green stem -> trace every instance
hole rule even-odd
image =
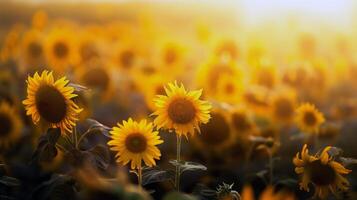
[[[140,165],[138,169],[138,185],[141,186],[142,186],[142,166]]]
[[[177,134],[177,153],[176,157],[177,163],[176,168],[175,183],[175,187],[178,192],[180,189],[180,170],[181,154],[181,136]]]

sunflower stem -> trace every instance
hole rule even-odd
[[[138,185],[141,186],[142,186],[142,167],[141,164],[138,168],[138,175],[137,173],[138,177]]]
[[[181,137],[178,133],[177,135],[177,153],[176,157],[177,163],[176,168],[175,183],[175,187],[178,192],[180,189],[180,177],[181,173],[180,170],[181,154]]]

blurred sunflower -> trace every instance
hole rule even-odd
[[[237,109],[237,108],[230,111],[231,122],[234,128],[239,135],[243,135],[246,133],[248,133],[255,129],[255,125],[252,117],[248,111],[244,109]]]
[[[140,84],[141,91],[144,95],[145,101],[149,109],[154,110],[156,109],[155,102],[152,100],[158,95],[164,95],[166,94],[165,89],[165,85],[167,82],[166,78],[162,78],[164,77],[158,75],[150,78],[146,81],[141,81],[137,84]]]
[[[78,48],[80,60],[80,63],[88,63],[94,59],[96,59],[100,57],[99,52],[97,41],[100,40],[96,34],[96,32],[92,33],[93,32],[89,32],[93,30],[89,30],[85,29],[81,34],[80,40],[79,40],[78,44]]]
[[[257,114],[262,115],[266,115],[269,105],[268,99],[269,97],[267,89],[264,87],[254,85],[246,88],[245,87],[245,91],[243,91],[242,98],[245,105]]]
[[[205,124],[201,125],[200,130],[201,128],[201,134],[197,137],[193,138],[194,143],[202,150],[208,151],[207,147],[212,150],[220,151],[229,147],[235,142],[235,136],[233,132],[229,118],[226,113],[220,110],[215,110],[211,112],[211,116],[210,123]]]
[[[176,83],[169,83],[167,88],[165,87],[166,95],[158,95],[155,100],[156,111],[152,114],[156,116],[154,121],[155,125],[159,128],[163,128],[173,130],[179,135],[183,135],[187,136],[189,134],[193,135],[196,128],[199,132],[199,124],[202,123],[204,124],[209,122],[210,116],[211,103],[199,99],[202,93],[202,90],[186,91],[182,83],[180,86]]]
[[[18,24],[16,25],[14,25],[11,29],[6,35],[4,40],[2,44],[2,47],[0,53],[0,61],[6,61],[13,58],[16,58],[20,46],[21,38],[21,33],[23,30],[23,26]]]
[[[331,148],[330,146],[326,147],[320,154],[314,155],[309,155],[306,143],[302,149],[301,153],[297,153],[293,160],[295,166],[295,172],[302,176],[300,185],[300,189],[305,190],[309,192],[309,183],[312,183],[315,188],[314,196],[318,196],[319,198],[324,199],[328,196],[329,192],[336,194],[336,190],[342,190],[344,191],[348,189],[349,182],[342,176],[351,172],[351,170],[347,169],[342,165],[334,160],[332,156],[330,156],[328,152]]]
[[[215,99],[219,101],[234,104],[238,102],[240,100],[242,91],[243,84],[240,80],[240,78],[235,76],[223,74],[219,79],[217,83],[217,91],[215,95]]]
[[[37,31],[32,30],[25,33],[21,45],[21,57],[24,61],[24,65],[26,68],[25,70],[31,69],[35,70],[39,66],[43,65],[45,58],[44,54],[43,43],[41,34]],[[28,70],[31,71],[33,70]]]
[[[221,76],[241,77],[240,72],[234,62],[223,62],[219,60],[216,58],[212,58],[209,62],[203,65],[198,69],[197,74],[196,80],[199,87],[203,87],[205,91],[205,94],[211,95],[215,95],[218,90],[218,82]]]
[[[93,89],[100,94],[103,100],[107,100],[111,98],[114,93],[114,87],[112,75],[112,71],[110,67],[104,63],[96,61],[93,61],[85,65],[81,65],[76,68],[75,73],[77,79],[79,83],[91,89]]]
[[[133,121],[130,117],[129,120],[125,121],[121,124],[118,123],[118,126],[113,128],[111,132],[111,139],[108,143],[111,150],[117,152],[116,157],[116,161],[125,165],[131,161],[131,169],[138,169],[142,167],[142,161],[144,161],[145,165],[151,167],[156,165],[155,160],[160,159],[161,154],[159,150],[156,145],[163,143],[158,134],[158,131],[153,131],[153,123],[147,123],[146,120],[142,120],[139,122]]]
[[[215,51],[216,56],[224,60],[237,60],[240,54],[239,48],[234,40],[232,40],[226,39],[228,40],[224,40],[218,43],[216,48]]]
[[[269,89],[271,89],[275,87],[278,83],[277,82],[278,78],[275,66],[266,62],[261,61],[254,69],[252,73],[253,83],[257,84],[257,85],[265,87]]]
[[[23,124],[22,123],[21,118],[15,110],[15,108],[4,102],[1,102],[0,105],[0,149],[3,150],[7,149],[7,148],[21,136],[21,132]]]
[[[296,100],[296,96],[294,92],[289,90],[287,91],[283,91],[276,94],[272,96],[271,102],[270,104],[270,108],[272,116],[273,119],[278,122],[289,123],[293,121],[294,116],[295,112]]]
[[[296,109],[296,115],[295,119],[297,124],[302,131],[308,133],[316,133],[316,135],[319,131],[320,125],[325,122],[325,121],[324,117],[322,113],[318,111],[314,105],[309,103],[304,103]]]
[[[45,42],[45,53],[47,61],[57,73],[62,73],[69,68],[68,67],[73,65],[77,63],[78,57],[77,44],[73,37],[74,34],[66,28],[53,28],[48,35]]]
[[[112,60],[114,66],[120,70],[122,72],[129,72],[131,71],[137,66],[140,55],[139,47],[136,45],[128,41],[121,43],[118,44],[118,45],[113,53],[114,53]]]
[[[77,96],[74,92],[74,88],[68,85],[68,81],[65,76],[55,81],[52,73],[45,70],[40,75],[36,72],[33,77],[29,76],[27,80],[27,98],[22,102],[25,106],[26,112],[27,115],[31,115],[33,121],[36,125],[41,119],[52,128],[60,128],[63,132],[67,131],[71,133],[75,123],[78,119],[78,115],[82,110],[71,100]]]

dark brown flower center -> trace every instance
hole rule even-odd
[[[233,113],[232,115],[232,119],[234,127],[238,130],[238,131],[243,132],[250,129],[251,128],[251,124],[246,115],[242,113]]]
[[[289,99],[285,98],[278,98],[274,103],[274,108],[275,108],[274,112],[276,117],[283,119],[287,119],[291,118],[294,113],[294,108],[292,103]]]
[[[316,116],[313,112],[309,111],[305,113],[304,114],[304,121],[307,125],[312,126],[314,126],[316,124],[317,120]]]
[[[109,75],[103,68],[97,67],[99,68],[94,68],[86,72],[83,78],[86,85],[92,88],[96,88],[104,90],[109,84]]]
[[[36,99],[36,106],[39,113],[41,117],[42,117],[47,121],[51,123],[57,123],[64,119],[66,115],[67,111],[67,106],[66,101],[63,95],[55,88],[51,86],[47,85],[42,85],[44,86],[40,86],[37,92],[35,97]]]
[[[55,57],[62,58],[68,57],[67,56],[69,52],[69,49],[67,45],[65,43],[61,42],[56,42],[54,45],[54,54],[57,56]]]
[[[335,181],[337,176],[335,171],[330,165],[326,164],[322,164],[320,160],[317,160],[310,163],[306,166],[306,168],[308,175],[313,183],[320,186],[326,186],[331,184]]]
[[[28,47],[28,56],[29,54],[31,58],[38,58],[42,55],[43,49],[42,51],[42,46],[37,42],[31,42]]]
[[[125,141],[126,148],[131,152],[134,153],[140,153],[145,151],[147,147],[147,139],[142,134],[138,133],[135,133],[128,135]]]
[[[201,127],[201,133],[202,133],[199,137],[203,142],[209,145],[218,145],[229,139],[230,129],[228,122],[226,120],[221,114],[217,113],[212,113],[210,121],[210,123],[204,124]]]
[[[155,69],[156,68],[150,65],[144,65],[146,66],[142,67],[142,72],[147,75],[152,75],[156,73],[158,71]]]
[[[225,90],[227,94],[233,94],[235,91],[235,87],[233,83],[229,83],[225,85]]]
[[[181,124],[185,124],[190,122],[194,119],[196,114],[196,110],[192,102],[189,100],[182,98],[178,98],[180,99],[176,99],[171,102],[168,108],[168,114],[171,120],[175,123]]]
[[[5,113],[0,113],[0,138],[3,137],[4,137],[8,136],[11,132],[13,128],[13,124],[11,118],[10,120],[10,116],[9,116]]]
[[[121,53],[119,57],[119,61],[122,66],[126,68],[130,68],[134,63],[135,55],[133,51],[129,50],[126,50],[122,52]]]

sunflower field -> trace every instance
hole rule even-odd
[[[207,1],[170,0],[136,1],[90,0],[86,1],[10,0],[0,2],[0,200],[154,200],[246,200],[357,199],[357,116],[357,12],[357,3],[352,0],[243,0]]]

